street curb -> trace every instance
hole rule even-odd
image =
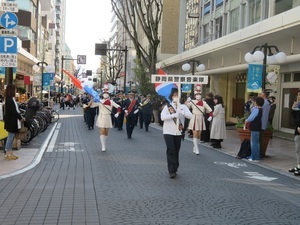
[[[47,137],[43,143],[41,147],[38,151],[38,152],[30,163],[26,166],[21,169],[15,171],[7,174],[5,175],[0,176],[0,180],[3,179],[18,175],[27,171],[33,168],[39,164],[45,151],[46,150],[49,143],[53,134],[55,129],[56,129],[57,123],[57,121],[52,128],[50,132]]]

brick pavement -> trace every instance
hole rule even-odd
[[[169,180],[166,169],[165,148],[161,133],[152,127],[149,133],[136,128],[132,140],[128,140],[124,131],[110,130],[107,152],[101,153],[99,143],[99,133],[97,129],[88,131],[84,125],[80,109],[61,111],[62,118],[58,137],[52,152],[46,152],[38,166],[22,174],[13,177],[0,180],[0,224],[125,224],[257,224],[298,224],[299,218],[299,200],[300,190],[299,183],[294,179],[295,185],[286,185],[291,181],[287,176],[280,178],[280,182],[272,183],[243,179],[238,172],[233,173],[230,168],[215,166],[214,161],[219,157],[225,161],[244,162],[203,146],[199,157],[191,153],[192,142],[186,141],[182,142],[181,161],[178,180]],[[262,173],[266,172],[247,162],[248,168]],[[255,214],[255,222],[252,221]]]

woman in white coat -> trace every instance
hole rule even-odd
[[[93,102],[91,106],[99,106],[99,114],[97,119],[96,124],[100,129],[100,140],[102,147],[102,151],[106,151],[106,143],[108,135],[108,130],[113,127],[112,125],[112,121],[111,117],[112,109],[113,107],[117,108],[117,112],[115,115],[116,119],[118,117],[121,111],[121,109],[119,105],[113,101],[108,98],[110,98],[108,90],[108,87],[104,86],[103,91],[103,99],[100,100],[100,103],[97,103]]]
[[[204,116],[206,112],[210,114],[208,120],[211,121],[212,119],[212,110],[208,104],[204,101],[203,102],[200,90],[196,90],[194,94],[196,100],[192,100],[189,98],[186,104],[189,108],[192,108],[192,113],[193,115],[191,120],[190,121],[188,129],[193,131],[193,145],[194,143],[193,152],[197,155],[199,155],[198,143],[200,139],[202,130],[206,130],[205,120],[205,116]]]
[[[215,148],[221,148],[221,143],[226,137],[226,133],[225,114],[225,109],[223,104],[223,100],[221,96],[217,95],[214,98],[215,108],[214,106],[213,119],[212,124],[210,138],[211,136],[212,146]]]

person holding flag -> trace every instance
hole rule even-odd
[[[198,142],[201,136],[201,132],[202,130],[206,130],[205,119],[205,112],[209,112],[209,116],[208,121],[212,120],[213,113],[212,115],[212,110],[208,104],[204,101],[203,102],[200,90],[200,86],[197,86],[194,94],[195,98],[195,100],[191,100],[191,98],[188,98],[186,105],[190,108],[192,108],[193,115],[188,127],[188,129],[193,131],[193,145],[194,143],[193,152],[197,155],[199,155]]]
[[[100,140],[103,152],[106,151],[106,144],[108,136],[108,130],[113,127],[112,124],[111,116],[112,110],[113,107],[117,108],[117,112],[114,117],[118,117],[121,112],[121,108],[118,104],[111,100],[109,94],[108,90],[108,86],[109,85],[105,84],[103,90],[103,99],[100,100],[100,102],[91,102],[90,105],[92,107],[98,106],[99,108],[99,114],[97,119],[96,124],[100,129]]]
[[[166,153],[167,157],[168,170],[170,178],[174,179],[177,175],[177,171],[179,166],[179,153],[181,145],[182,135],[182,131],[184,124],[185,118],[191,119],[193,115],[187,107],[186,105],[179,103],[178,90],[177,88],[172,88],[171,93],[168,99],[169,103],[165,105],[161,113],[161,120],[164,121],[163,126],[163,134],[167,149]]]

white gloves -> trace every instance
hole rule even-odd
[[[128,110],[123,111],[127,114],[128,114]]]
[[[170,115],[172,116],[171,117],[172,119],[177,118],[179,117],[178,113],[174,113]]]
[[[187,102],[191,102],[192,100],[189,96],[187,99]]]
[[[120,113],[117,113],[113,116],[116,118],[118,118],[119,114]]]
[[[139,109],[136,109],[134,112],[134,114],[138,113]]]
[[[206,120],[210,122],[212,119],[211,115],[210,117]]]

